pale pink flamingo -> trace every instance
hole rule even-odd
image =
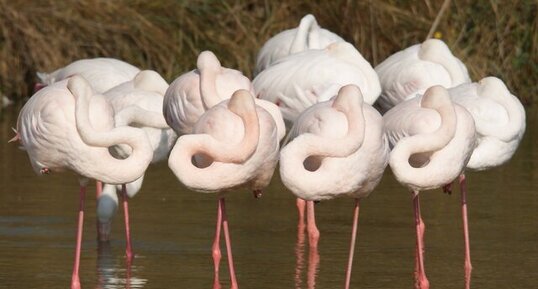
[[[257,75],[253,82],[258,97],[278,104],[287,123],[290,127],[303,110],[317,103],[325,101],[336,95],[341,87],[348,84],[353,84],[359,87],[364,98],[364,103],[373,104],[381,92],[381,89],[377,75],[372,67],[357,50],[354,46],[346,42],[336,42],[323,49],[312,49],[290,55],[280,60]]]
[[[396,179],[405,186],[412,190],[414,207],[417,244],[416,249],[415,288],[425,289],[429,288],[429,282],[426,277],[424,266],[424,246],[423,242],[424,226],[420,212],[419,191],[438,188],[451,182],[462,174],[476,144],[475,126],[472,116],[462,107],[452,102],[446,89],[440,86],[434,86],[426,90],[425,94],[400,103],[390,110],[383,116],[386,132],[392,149],[389,162]],[[462,211],[464,223],[467,219],[466,202],[462,202]],[[469,234],[465,232],[465,237]]]
[[[140,72],[131,80],[121,84],[105,92],[104,95],[111,104],[115,112],[115,127],[133,125],[141,128],[147,134],[153,150],[152,164],[166,159],[177,137],[174,132],[167,124],[162,113],[163,100],[168,84],[156,71],[146,70]],[[110,236],[111,221],[118,205],[117,191],[122,191],[125,209],[127,210],[127,196],[130,198],[137,194],[141,187],[143,180],[143,176],[135,181],[124,185],[127,192],[123,192],[122,186],[105,184],[102,191],[97,198],[98,239],[102,241],[108,241]],[[117,157],[126,158],[130,153],[131,149],[123,144],[111,148]],[[128,249],[128,257],[132,256],[132,251]],[[127,219],[125,226],[129,227]]]
[[[417,44],[395,53],[376,66],[375,70],[379,77],[382,89],[382,92],[376,104],[384,113],[394,106],[407,99],[415,97],[418,94],[423,94],[426,89],[435,85],[441,85],[447,88],[453,87],[461,84],[471,82],[467,69],[463,63],[456,57],[452,53],[449,48],[442,40],[434,39],[429,39],[420,44]]]
[[[355,197],[354,219],[348,264],[346,274],[345,288],[349,288],[356,234],[358,223],[359,199],[366,197],[370,194],[379,182],[388,163],[389,147],[383,128],[383,121],[381,115],[373,108],[364,102],[359,88],[353,85],[348,85],[341,88],[337,96],[328,101],[316,104],[304,111],[298,118],[290,132],[289,141],[282,149],[280,155],[280,175],[285,186],[289,189],[299,198],[307,200],[307,226],[310,247],[316,247],[320,235],[315,223],[313,201],[332,199],[341,196]]]
[[[165,95],[163,110],[164,115],[167,122],[174,130],[179,135],[192,133],[195,124],[203,113],[207,110],[224,100],[229,99],[234,92],[240,89],[247,90],[254,95],[254,89],[250,80],[239,71],[232,69],[222,67],[216,56],[210,51],[204,51],[198,56],[197,63],[197,69],[193,70],[182,75],[172,82]],[[270,102],[263,100],[255,99],[256,104],[262,107],[271,114],[278,128],[278,136],[279,140],[283,138],[285,134],[285,128],[281,113],[277,106]]]
[[[261,107],[255,104],[253,96],[247,90],[237,90],[229,100],[225,100],[209,109],[202,115],[194,127],[193,133],[180,136],[171,152],[169,159],[169,166],[180,181],[191,190],[207,193],[217,193],[218,199],[218,207],[215,240],[213,246],[213,255],[215,270],[215,277],[214,288],[220,288],[218,274],[221,255],[219,245],[221,223],[224,229],[232,287],[238,288],[233,261],[224,200],[225,192],[244,186],[251,188],[255,192],[259,191],[268,185],[273,174],[278,159],[279,143],[277,126],[271,114]]]
[[[307,14],[302,18],[298,27],[282,31],[267,40],[258,53],[254,74],[256,75],[279,60],[291,54],[310,49],[322,49],[332,43],[345,41],[340,36],[326,29],[321,28],[313,15]]]
[[[42,89],[30,98],[20,112],[17,124],[17,137],[28,154],[33,168],[40,175],[70,170],[79,175],[80,189],[80,200],[75,261],[72,277],[71,288],[76,289],[80,288],[79,274],[79,264],[81,248],[85,190],[88,179],[94,179],[113,184],[121,184],[133,181],[141,176],[151,161],[152,155],[151,146],[146,134],[140,129],[129,127],[122,127],[114,128],[113,109],[103,96],[93,93],[92,89],[85,79],[77,75],[67,80],[61,81]],[[131,154],[125,159],[114,158],[109,152],[108,148],[119,144],[126,144],[132,148]]]
[[[467,164],[467,169],[479,171],[502,165],[510,159],[516,150],[523,136],[525,129],[525,111],[519,99],[511,94],[502,80],[495,77],[486,77],[476,83],[466,83],[448,90],[452,100],[467,109],[474,119],[477,136],[477,144]],[[472,265],[471,265],[469,237],[468,232],[468,221],[464,217],[463,222],[464,231],[465,257],[464,265],[466,289],[470,288]],[[466,212],[467,201],[466,180],[465,175],[463,174],[459,178],[463,209]]]
[[[94,91],[98,93],[102,93],[120,84],[133,79],[140,70],[140,69],[130,64],[120,60],[112,58],[93,58],[89,59],[83,59],[77,60],[69,64],[50,73],[38,72],[37,75],[41,82],[36,84],[35,89],[36,91],[44,86],[66,79],[76,74],[80,75],[86,79],[91,85]]]

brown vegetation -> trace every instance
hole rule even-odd
[[[338,0],[326,1],[272,1],[254,0],[212,1],[208,0],[184,1],[177,0],[133,1],[80,0],[75,1],[35,0],[0,0],[0,90],[12,98],[22,99],[31,93],[36,71],[51,71],[77,59],[102,56],[119,58],[143,68],[155,69],[169,80],[194,67],[197,54],[202,50],[213,50],[226,66],[237,68],[250,76],[254,64],[257,51],[268,38],[281,30],[297,26],[301,17],[308,13],[314,14],[321,25],[339,34],[356,45],[363,55],[375,65],[394,52],[425,39],[444,1],[440,0],[405,1],[401,0],[363,1]],[[496,1],[454,0],[443,15],[436,30],[460,58],[467,64],[472,76],[476,80],[488,75],[498,76],[506,82],[512,91],[528,104],[538,99],[538,2],[534,0]]]

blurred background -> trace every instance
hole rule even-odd
[[[267,39],[282,30],[296,27],[301,17],[308,13],[314,14],[320,25],[338,34],[355,45],[364,56],[374,66],[396,51],[425,40],[444,1],[438,0],[407,1],[401,0],[365,1],[338,0],[328,1],[285,1],[251,0],[221,1],[199,0],[114,1],[96,0],[62,1],[48,0],[0,0],[0,91],[13,100],[23,99],[31,94],[37,71],[50,72],[78,59],[103,56],[118,58],[144,69],[155,69],[170,82],[183,72],[194,68],[197,55],[202,50],[213,50],[225,66],[238,69],[250,77],[257,52]],[[433,34],[447,43],[455,55],[467,65],[473,81],[488,76],[496,76],[504,80],[511,91],[521,99],[524,104],[530,104],[538,99],[538,0],[497,1],[453,0],[443,14]]]

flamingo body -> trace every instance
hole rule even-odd
[[[436,39],[429,39],[423,43],[414,45],[392,55],[375,67],[382,88],[382,92],[377,102],[382,111],[387,111],[399,103],[407,99],[414,97],[418,94],[423,94],[427,88],[436,85],[441,85],[447,88],[470,82],[470,80],[467,69],[463,63],[457,58],[452,53],[448,47],[443,41]]]
[[[471,114],[475,122],[478,141],[469,161],[467,167],[474,170],[483,170],[502,165],[510,159],[516,150],[523,136],[525,129],[525,111],[520,101],[513,95],[509,91],[504,83],[499,79],[495,77],[487,77],[476,83],[463,84],[448,90],[453,101],[466,108]]]
[[[257,57],[255,72],[257,74],[270,66],[279,60],[291,54],[310,49],[322,49],[332,43],[345,41],[340,36],[326,29],[320,28],[314,16],[309,14],[302,18],[298,27],[296,28],[285,30],[275,35],[266,42],[260,50]]]
[[[282,59],[258,75],[253,82],[254,86],[259,98],[278,104],[282,111],[284,117],[291,124],[299,115],[304,110],[315,103],[325,101],[336,95],[341,87],[348,84],[354,84],[360,88],[365,102],[369,104],[374,103],[381,91],[377,75],[371,66],[353,46],[346,42],[336,42],[323,49],[313,49],[291,55]]]
[[[64,67],[56,70],[51,73],[38,73],[38,76],[42,84],[47,85],[66,79],[76,74],[83,76],[91,85],[94,90],[98,93],[102,93],[122,83],[133,79],[140,70],[136,67],[130,64],[120,60],[112,58],[94,58],[90,59],[82,59],[75,61]]]

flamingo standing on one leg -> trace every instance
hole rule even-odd
[[[506,85],[499,79],[495,77],[487,77],[475,83],[462,84],[448,90],[453,101],[465,107],[471,114],[475,122],[478,141],[467,165],[468,169],[479,171],[502,165],[510,159],[516,150],[523,136],[525,129],[525,111],[520,101],[508,91]],[[465,254],[464,268],[465,272],[465,288],[470,289],[472,267],[471,263],[469,237],[468,233],[467,206],[466,178],[463,173],[459,179],[462,201]]]
[[[340,196],[348,196],[356,198],[351,243],[345,283],[345,288],[349,288],[352,264],[358,220],[359,206],[359,199],[368,196],[379,182],[388,161],[389,149],[387,140],[383,128],[383,121],[379,113],[369,105],[364,103],[360,90],[355,85],[348,85],[341,88],[337,96],[330,100],[316,104],[304,111],[296,121],[290,133],[290,142],[281,150],[280,161],[280,173],[283,184],[298,197],[307,200],[307,229],[309,233],[310,247],[316,247],[319,236],[319,232],[315,226],[313,201],[330,199]]]
[[[224,200],[225,192],[241,186],[247,186],[256,191],[260,190],[268,185],[273,174],[278,158],[279,143],[277,126],[270,113],[255,104],[253,96],[247,90],[237,90],[231,98],[220,103],[207,110],[200,118],[194,127],[193,134],[184,135],[179,138],[171,152],[169,159],[169,166],[180,181],[192,190],[208,193],[218,193],[218,206],[215,239],[213,247],[213,257],[215,269],[215,275],[214,288],[220,288],[218,272],[219,273],[220,254],[219,243],[221,224],[224,230],[232,288],[238,288],[232,256],[231,246]]]
[[[17,136],[29,156],[32,166],[37,173],[42,175],[65,170],[72,170],[80,176],[80,201],[78,223],[76,252],[71,284],[72,289],[80,289],[79,272],[79,265],[81,248],[85,190],[88,179],[94,179],[113,184],[120,184],[133,181],[141,176],[151,161],[152,153],[151,146],[145,133],[140,129],[128,127],[113,128],[113,112],[109,103],[101,95],[94,95],[90,85],[79,75],[51,85],[38,91],[25,105],[20,112],[17,124]],[[108,147],[121,144],[125,144],[131,147],[132,151],[127,159],[117,159],[110,155]]]
[[[392,148],[389,164],[397,180],[412,190],[417,238],[416,267],[416,288],[423,289],[430,288],[424,269],[424,246],[423,241],[424,225],[420,214],[419,191],[437,188],[450,183],[462,173],[476,144],[475,126],[471,115],[462,107],[452,102],[446,89],[440,86],[434,86],[425,91],[424,95],[402,102],[387,112],[383,117],[387,134]]]

